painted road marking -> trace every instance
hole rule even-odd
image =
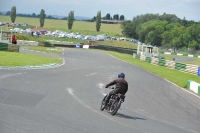
[[[97,74],[97,72],[93,72],[95,73],[91,73],[85,76],[89,77],[87,76],[92,76]]]
[[[72,95],[74,99],[80,103],[80,104],[89,109],[95,113],[96,113],[110,120],[122,125],[126,126],[128,126],[120,122],[110,118],[105,115],[101,113],[96,110],[95,110],[88,105],[86,104],[82,101],[76,96],[74,95],[73,90],[74,89],[68,88],[67,87],[67,91],[68,91],[70,95]]]
[[[0,79],[3,79],[8,78],[14,76],[20,75],[24,73],[26,72],[24,72],[22,73],[18,73],[12,74],[8,74],[0,76]]]

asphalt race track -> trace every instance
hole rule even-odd
[[[175,61],[178,62],[190,62],[195,61],[195,58],[189,57],[184,56],[186,57],[178,55],[164,55],[162,54],[163,57],[166,57],[175,58]]]
[[[63,55],[57,56],[64,58],[65,62],[62,66],[48,69],[21,70],[0,70],[0,133],[123,133],[200,133],[200,98],[155,75],[144,70],[136,66],[126,63],[100,51],[94,50],[65,49]],[[100,104],[105,94],[111,91],[103,86],[107,83],[115,79],[120,72],[124,72],[129,85],[129,89],[125,101],[122,105],[116,116],[112,116],[105,111],[100,111]],[[43,54],[49,56],[49,54],[41,53],[36,54]]]

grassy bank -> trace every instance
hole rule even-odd
[[[0,66],[35,66],[44,64],[57,63],[59,64],[62,63],[62,59],[58,59],[56,58],[43,56],[28,54],[24,53],[12,52],[0,52]]]
[[[74,21],[72,29],[73,32],[78,32],[82,34],[86,34],[84,33],[91,34],[103,34],[103,33],[107,34],[111,36],[119,36],[121,35],[121,31],[120,24],[106,24],[102,23],[101,25],[100,32],[96,32],[96,22],[77,21],[76,21]],[[69,30],[68,29],[67,20],[61,20],[49,19],[45,19],[44,28],[48,28],[46,29],[53,31],[58,30],[67,31],[71,31]],[[30,25],[39,27],[40,23],[39,22],[39,18],[34,18],[22,17],[18,17],[17,15],[16,19],[16,23],[27,23]],[[11,22],[10,16],[6,16],[0,15],[0,21],[5,22]]]
[[[98,41],[97,44],[101,45],[112,46],[117,47],[128,48],[133,49],[137,49],[138,46],[139,45],[131,42],[123,41],[113,41],[109,40],[107,41]]]

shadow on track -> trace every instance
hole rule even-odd
[[[114,116],[119,117],[127,119],[129,119],[138,120],[136,119],[143,120],[147,120],[143,118],[129,116],[124,114],[118,113]]]

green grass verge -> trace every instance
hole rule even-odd
[[[165,56],[165,60],[171,60],[172,62],[173,58],[171,57],[170,57]]]
[[[183,88],[186,88],[187,80],[192,80],[196,82],[200,83],[200,78],[198,76],[187,73],[181,72],[177,70],[167,68],[167,67],[158,66],[138,60],[133,58],[132,55],[124,54],[116,53],[118,52],[105,51],[105,52],[114,56],[125,61],[138,66],[157,75],[166,79],[174,83]]]
[[[62,63],[62,59],[55,58],[51,57],[35,55],[23,53],[13,52],[0,52],[0,66],[36,66],[44,64],[57,63],[59,64]]]
[[[57,54],[62,54],[62,50],[64,49],[57,47],[50,47],[36,46],[21,46],[24,48],[30,50],[38,51],[43,52]]]
[[[138,46],[139,45],[131,42],[123,41],[114,41],[108,40],[110,41],[98,41],[98,44],[101,45],[111,46],[118,47],[126,48],[137,49]]]

